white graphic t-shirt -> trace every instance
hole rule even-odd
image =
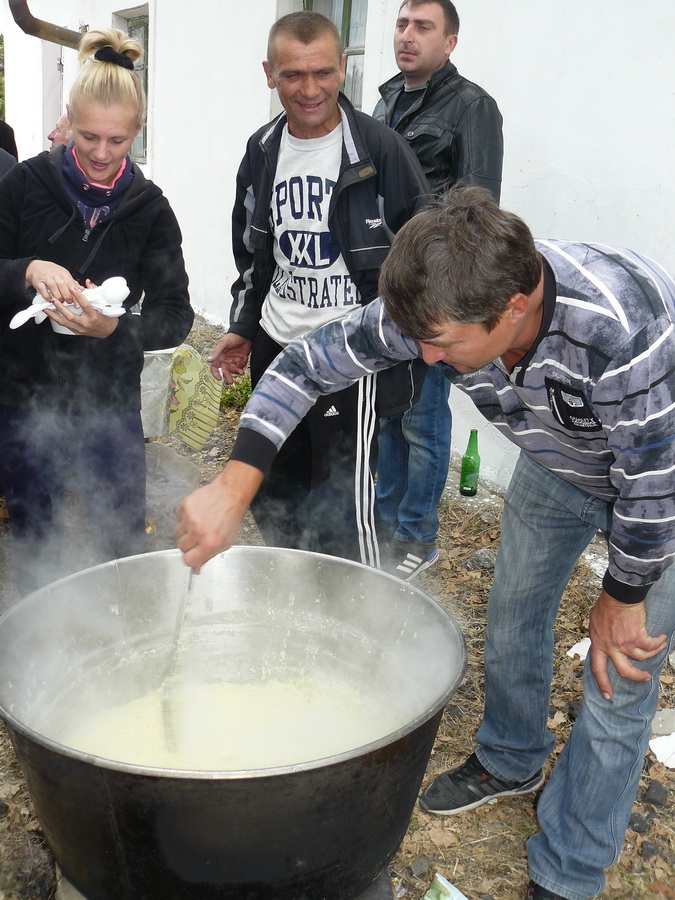
[[[358,305],[359,297],[340,252],[328,229],[328,212],[333,191],[339,174],[342,150],[342,123],[328,135],[313,139],[296,139],[285,129],[282,136],[270,208],[271,224],[275,238],[274,253],[276,268],[271,287],[262,309],[261,325],[273,340],[284,346],[297,337],[308,333],[328,322],[347,315]]]

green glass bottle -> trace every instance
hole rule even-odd
[[[462,458],[459,491],[461,495],[468,496],[474,496],[477,492],[480,464],[480,457],[478,453],[478,437],[476,429],[471,429],[470,435],[466,451]]]

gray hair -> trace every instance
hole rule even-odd
[[[300,11],[283,16],[274,23],[269,33],[267,49],[267,61],[273,66],[275,54],[277,38],[281,36],[289,37],[307,45],[312,43],[327,34],[334,39],[338,60],[342,54],[341,38],[338,30],[333,21],[320,13],[309,11]]]

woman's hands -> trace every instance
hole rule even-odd
[[[98,309],[94,308],[84,296],[80,295],[76,305],[82,310],[79,314],[68,308],[60,301],[53,297],[54,310],[45,308],[44,313],[53,321],[68,328],[76,335],[100,338],[106,338],[118,327],[118,318],[105,316]]]
[[[32,260],[26,269],[25,278],[26,288],[32,287],[44,300],[52,302],[56,300],[69,303],[78,302],[81,296],[82,288],[67,269],[53,262],[41,260]]]
[[[54,309],[45,309],[44,313],[57,324],[67,327],[76,335],[100,338],[107,338],[118,327],[118,319],[104,315],[90,304],[83,293],[83,288],[75,281],[67,270],[55,263],[41,260],[33,260],[27,267],[25,278],[27,287],[31,287],[45,300],[54,304]],[[87,279],[86,288],[97,287],[94,283]],[[70,304],[76,309],[69,309],[63,304]]]

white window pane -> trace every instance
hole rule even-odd
[[[342,27],[342,23],[344,3],[343,0],[332,0],[331,11],[329,16],[337,26],[341,32]],[[343,34],[343,40],[345,37]]]
[[[367,9],[367,0],[352,0],[351,7],[349,42],[349,47],[363,47],[365,44]]]
[[[344,92],[357,109],[361,109],[362,100],[363,78],[364,58],[363,54],[357,54],[348,56],[347,63],[346,78],[344,86]]]

